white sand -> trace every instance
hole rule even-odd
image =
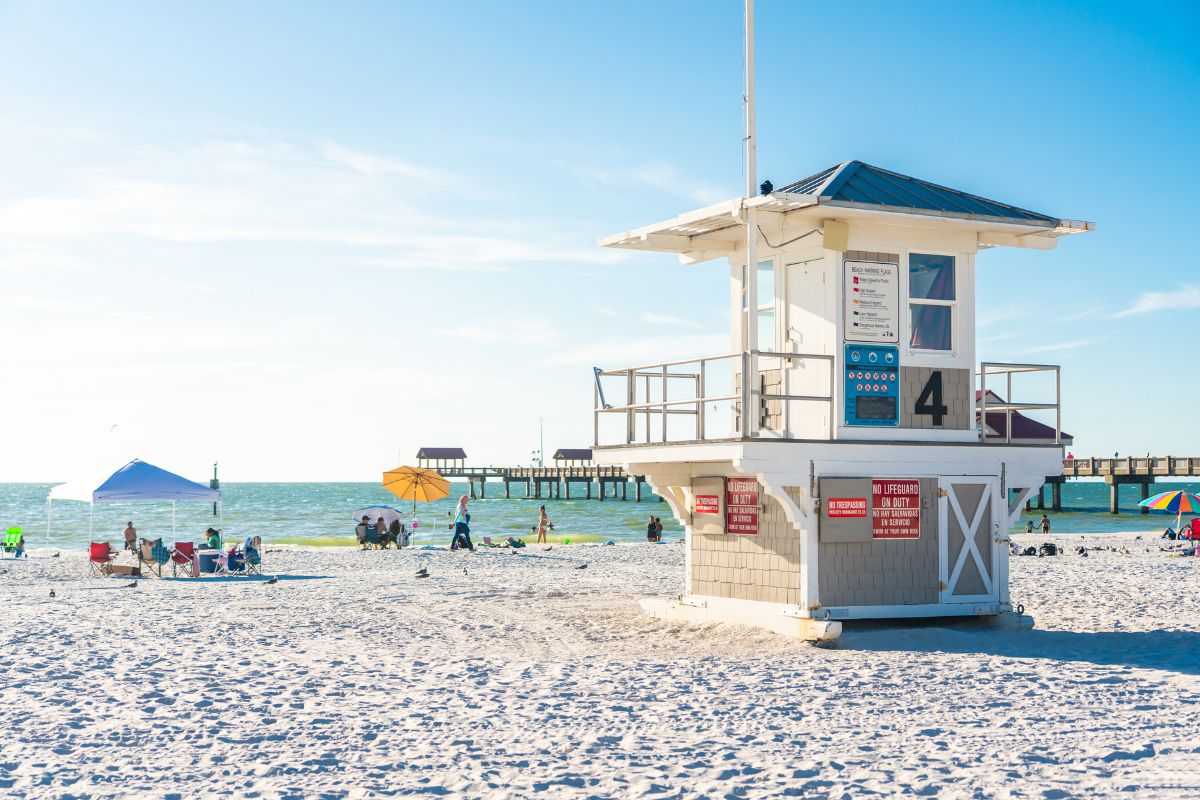
[[[267,570],[293,577],[278,584],[147,580],[124,590],[125,580],[86,578],[80,555],[0,562],[0,606],[4,620],[0,653],[0,795],[19,797],[368,797],[415,794],[467,797],[851,797],[903,794],[943,797],[1200,797],[1200,562],[1140,551],[1158,543],[1144,538],[1133,553],[1012,559],[1013,595],[1038,619],[1035,631],[1000,631],[973,624],[849,628],[835,650],[822,650],[743,627],[686,628],[647,619],[636,606],[639,596],[678,592],[684,551],[680,545],[556,547],[549,553],[360,552],[336,549],[268,554]],[[433,573],[427,581],[411,577],[422,563]]]

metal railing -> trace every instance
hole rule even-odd
[[[995,442],[1011,443],[1013,439],[1013,411],[1053,411],[1055,419],[1054,426],[1054,444],[1060,445],[1062,440],[1061,423],[1061,384],[1060,367],[1056,365],[1026,364],[1011,364],[992,362],[982,362],[977,376],[979,380],[979,396],[976,403],[980,441],[984,443]],[[1052,372],[1054,377],[1054,403],[1015,402],[1013,392],[1013,375],[1018,374],[1043,373]],[[1005,399],[1001,402],[990,402],[988,391],[988,377],[1003,377],[1005,381]],[[1003,435],[988,433],[988,412],[1004,412],[1005,422]]]
[[[757,376],[750,386],[751,407],[759,406],[758,425],[752,425],[748,436],[741,435],[741,425],[733,425],[731,431],[737,438],[791,438],[791,402],[823,403],[827,406],[825,430],[820,438],[833,439],[833,418],[834,357],[829,355],[752,351],[730,353],[608,370],[594,368],[594,444],[601,447],[601,418],[605,415],[624,415],[624,444],[661,442],[698,441],[731,436],[708,437],[709,417],[705,406],[725,402],[732,404],[730,422],[740,417],[738,411],[744,393],[736,384],[744,374]],[[826,394],[790,394],[792,363],[818,360],[828,366]],[[689,427],[690,439],[673,437],[670,419],[693,418]],[[760,388],[765,374],[778,371],[780,392],[768,392]],[[765,427],[761,423],[764,416],[771,417],[771,401],[778,401],[779,427]],[[708,393],[709,381],[724,380],[729,389]],[[759,368],[763,358],[772,366],[765,372]],[[686,393],[681,397],[672,397],[673,389]],[[621,379],[623,384],[613,388],[612,383]]]

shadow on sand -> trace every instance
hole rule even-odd
[[[333,576],[321,575],[272,575],[268,574],[260,576],[242,576],[238,575],[220,576],[206,576],[198,578],[184,577],[170,577],[154,578],[155,581],[199,584],[220,583],[265,583],[273,578],[277,578],[278,582],[333,579]]]
[[[1042,659],[1134,668],[1164,670],[1191,675],[1200,675],[1200,631],[1168,630],[1092,632],[1008,629],[977,620],[927,620],[922,624],[907,622],[886,623],[864,622],[847,624],[839,643],[839,648],[863,651],[978,654],[1004,657]]]

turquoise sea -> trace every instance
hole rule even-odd
[[[227,540],[259,535],[269,544],[353,545],[353,512],[365,506],[388,505],[401,510],[411,525],[413,505],[399,500],[375,483],[222,483],[224,533]],[[646,491],[642,502],[607,500],[472,499],[472,538],[526,536],[537,522],[539,506],[544,503],[555,529],[550,535],[552,542],[567,538],[575,542],[644,540],[648,515],[662,517],[665,541],[682,537],[682,529],[670,516],[668,506]],[[172,519],[170,503],[142,502],[95,505],[93,539],[120,543],[126,522],[132,520],[140,536],[171,541]],[[46,547],[47,495],[52,484],[0,484],[0,528],[23,527],[29,547]],[[449,544],[448,519],[459,497],[470,492],[467,484],[454,484],[447,500],[416,505],[416,544]],[[55,501],[49,539],[52,546],[84,546],[88,540],[89,506],[83,503]],[[207,526],[219,527],[211,503],[177,503],[176,512],[177,539],[199,539]],[[488,484],[489,493],[503,494],[501,484]],[[583,487],[576,483],[571,491],[583,492]],[[514,494],[524,489],[513,484]]]
[[[232,483],[223,485],[225,537],[261,536],[269,543],[340,545],[353,543],[352,512],[366,505],[390,505],[403,510],[411,520],[411,508],[374,483]],[[543,502],[556,529],[551,540],[569,539],[579,543],[602,541],[644,541],[647,516],[662,516],[666,541],[681,537],[683,529],[670,517],[667,506],[650,495],[641,502],[613,500],[472,499],[472,536],[528,536]],[[1108,486],[1102,483],[1078,481],[1063,486],[1064,513],[1050,513],[1054,533],[1103,533],[1127,530],[1161,531],[1175,516],[1157,511],[1143,516],[1134,508],[1140,496],[1135,485],[1122,490],[1123,513],[1114,517],[1108,513]],[[141,535],[171,539],[171,507],[165,503],[146,502],[96,505],[94,518],[95,538],[119,542],[126,521],[133,520]],[[31,547],[46,547],[46,497],[51,484],[0,484],[0,528],[23,527]],[[83,546],[88,539],[88,505],[56,501],[49,541],[53,547]],[[465,485],[455,485],[447,500],[417,506],[417,543],[448,544],[448,517],[456,498],[468,492]],[[218,527],[210,504],[198,503],[177,505],[178,538],[198,538],[206,526]],[[1181,488],[1200,492],[1200,484],[1160,483],[1154,491]],[[1041,519],[1039,510],[1022,515],[1022,527],[1025,519]],[[498,484],[488,488],[501,493]]]

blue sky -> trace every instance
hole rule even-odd
[[[463,445],[478,462],[527,460],[544,417],[547,449],[589,443],[592,367],[726,350],[726,281],[722,262],[684,268],[671,256],[611,253],[594,247],[595,239],[740,193],[741,3],[725,2],[487,3],[146,3],[0,2],[0,160],[0,328],[5,344],[4,480],[66,479],[100,462],[134,455],[200,475],[217,458],[228,480],[372,479],[423,445]],[[806,4],[758,0],[760,176],[781,185],[851,157],[1046,213],[1097,221],[1097,232],[1068,240],[1052,253],[994,250],[979,256],[979,356],[991,360],[1038,360],[1064,366],[1065,428],[1077,437],[1076,454],[1196,451],[1200,440],[1186,425],[1200,379],[1182,366],[1200,296],[1191,232],[1200,122],[1200,13],[1186,4],[1027,3]]]

